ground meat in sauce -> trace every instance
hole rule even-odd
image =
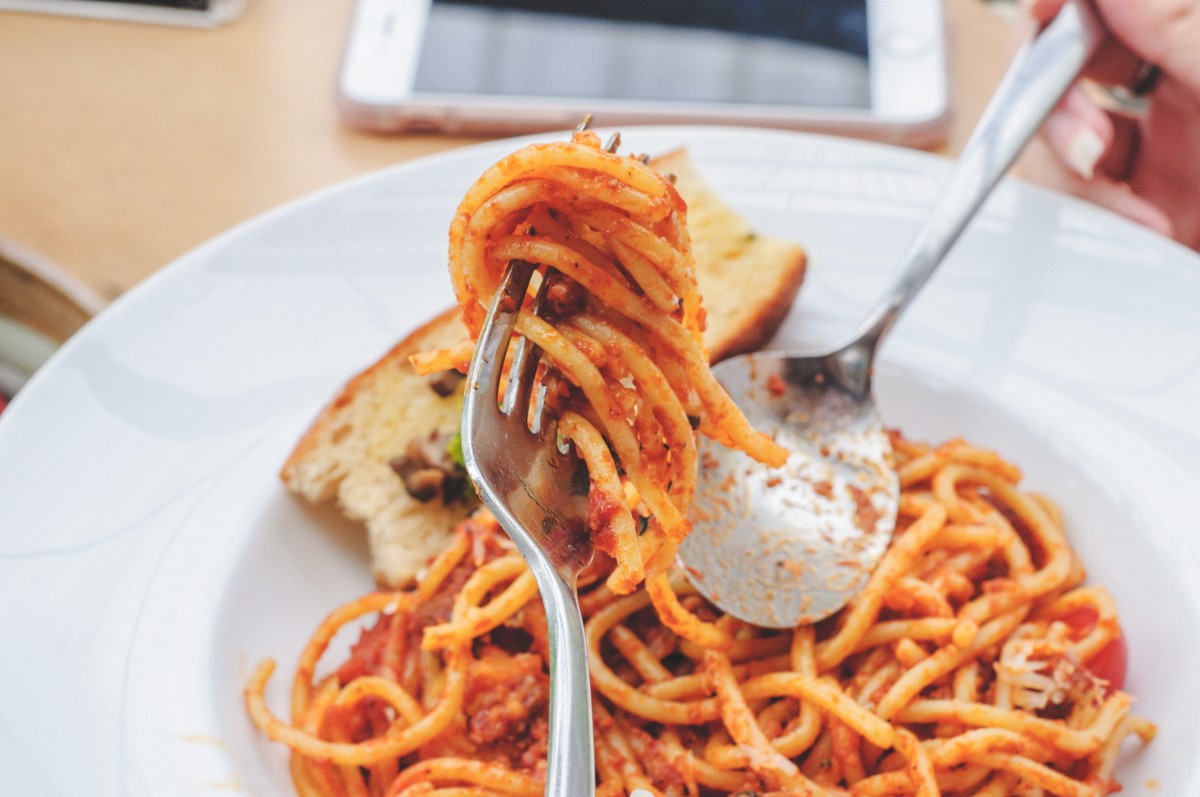
[[[478,744],[487,744],[502,740],[515,739],[528,733],[533,723],[547,708],[549,695],[549,676],[544,672],[541,657],[531,653],[509,654],[495,647],[485,648],[469,668],[463,708],[467,718],[469,739]]]
[[[388,714],[388,707],[384,701],[372,697],[361,701],[358,705],[340,708],[331,706],[328,715],[328,722],[339,722],[345,724],[351,741],[355,743],[363,742],[384,735],[391,724],[391,720]]]
[[[627,733],[638,736],[643,747],[643,753],[639,757],[645,767],[647,776],[655,785],[663,789],[680,788],[686,785],[686,781],[674,764],[666,745],[650,736],[647,732],[639,728],[630,728]]]
[[[435,739],[423,748],[422,755],[469,755],[543,778],[548,747],[549,680],[540,653],[525,652],[537,641],[521,628],[503,627],[476,641],[475,659],[469,664],[460,721],[466,723],[467,739],[459,741],[469,748],[442,748],[447,739]],[[336,674],[342,684],[365,675],[378,675],[402,682],[395,659],[405,650],[418,650],[426,626],[448,621],[456,595],[476,568],[509,550],[493,523],[466,523],[465,532],[471,540],[468,554],[446,577],[437,591],[410,616],[385,614],[364,630]],[[370,697],[351,708],[330,710],[334,721],[342,723],[354,742],[382,736],[392,721],[387,705]]]
[[[547,310],[552,318],[564,318],[582,311],[585,307],[587,294],[580,284],[556,272],[552,272],[549,277],[544,296]]]
[[[538,716],[532,722],[526,739],[528,743],[519,758],[515,760],[516,768],[544,777],[548,753],[548,716]]]
[[[419,648],[425,627],[446,622],[450,619],[455,599],[468,579],[478,567],[502,554],[501,537],[491,524],[468,520],[464,525],[465,532],[471,539],[471,549],[465,558],[449,572],[432,596],[418,605],[410,618],[400,615],[382,614],[374,624],[363,629],[357,642],[352,645],[350,655],[337,671],[340,683],[345,684],[362,675],[379,675],[391,678],[397,677],[388,659],[389,646]],[[396,635],[407,638],[407,643],[401,644]]]
[[[387,675],[385,664],[388,648],[393,638],[393,630],[404,634],[404,629],[397,628],[394,615],[382,615],[374,625],[364,629],[357,642],[353,644],[349,657],[338,669],[336,674],[340,683],[345,684],[359,677],[367,675]]]
[[[656,615],[651,612],[640,612],[626,620],[626,626],[633,631],[648,649],[660,660],[664,659],[675,652],[678,642],[678,637],[668,628],[661,624]]]

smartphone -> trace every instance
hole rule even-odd
[[[924,146],[941,142],[947,119],[948,96],[943,0],[358,0],[350,27],[338,83],[339,106],[348,124],[375,131],[497,135],[574,127],[588,113],[603,127],[658,123],[738,124],[829,132]]]

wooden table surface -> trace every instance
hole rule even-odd
[[[205,30],[0,12],[0,238],[34,251],[107,300],[115,297],[180,255],[230,227],[275,206],[358,174],[473,141],[442,136],[377,136],[353,130],[340,123],[334,103],[334,85],[353,0],[248,0],[243,17],[226,27]],[[951,61],[953,117],[947,142],[937,151],[956,154],[1001,76],[1011,50],[1009,26],[980,0],[946,0]]]

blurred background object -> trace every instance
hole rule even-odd
[[[433,135],[380,136],[353,129],[340,121],[334,91],[355,0],[251,0],[233,23],[206,30],[3,11],[0,15],[0,236],[34,249],[106,299],[115,298],[184,253],[249,218],[334,183],[384,167],[479,140],[475,138]],[[933,151],[956,155],[1009,60],[1009,24],[982,0],[945,0],[952,117],[947,140]]]
[[[102,308],[103,302],[90,290],[35,254],[0,239],[0,409],[53,352]]]
[[[661,0],[649,3],[632,0],[357,0],[339,82],[339,100],[350,124],[381,132],[463,132],[498,135],[568,129],[587,113],[613,127],[640,124],[728,124],[812,131],[933,147],[945,136],[948,100],[944,0],[805,0]]]
[[[241,14],[246,0],[0,0],[0,9],[80,17],[196,27],[213,27],[233,21]]]

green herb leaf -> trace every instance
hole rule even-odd
[[[460,468],[465,469],[465,460],[462,447],[461,431],[456,430],[448,442],[446,449],[447,453],[451,460]]]

